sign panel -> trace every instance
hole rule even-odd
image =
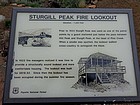
[[[135,43],[134,29],[133,27],[132,14],[130,9],[123,10],[121,9],[104,9],[106,10],[99,9],[93,10],[95,9],[13,9],[13,15],[11,35],[9,52],[9,56],[7,68],[7,78],[5,86],[4,102],[11,102],[12,99],[17,100],[13,102],[24,103],[28,102],[31,103],[38,102],[42,102],[42,99],[44,103],[53,102],[73,102],[102,102],[106,101],[113,102],[114,100],[119,101],[138,101],[139,91],[138,77],[139,73],[136,48]]]

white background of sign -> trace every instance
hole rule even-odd
[[[13,79],[12,77],[10,88],[10,98],[26,98],[33,97],[31,98],[46,97],[80,97],[113,96],[137,96],[137,93],[134,68],[131,44],[128,16],[127,14],[110,14],[112,15],[116,15],[117,17],[117,21],[80,21],[84,23],[78,23],[80,24],[75,23],[79,21],[68,21],[72,23],[70,24],[65,24],[63,23],[67,21],[60,20],[62,21],[29,21],[29,15],[31,14],[40,15],[44,13],[18,13],[17,15],[16,30],[15,34],[14,57],[14,61],[21,59],[28,60],[26,59],[33,60],[40,60],[57,59],[55,60],[61,59],[65,59],[74,60],[70,63],[73,63],[72,70],[68,71],[69,75],[71,75],[75,76],[75,78],[65,79],[61,78],[51,79],[52,78],[44,79],[39,79],[35,78],[31,79],[18,79],[14,78],[14,76],[18,76],[14,73],[16,72],[15,68],[17,67],[13,66]],[[117,57],[118,60],[123,61],[121,65],[126,66],[126,73],[124,78],[130,83],[131,87],[127,90],[118,90],[103,92],[104,93],[98,92],[86,92],[80,89],[79,90],[77,89],[71,88],[78,80],[78,62],[81,57],[88,57],[92,54],[99,52],[115,57]],[[60,43],[59,34],[63,32],[58,31],[61,30],[127,30],[127,35],[123,36],[123,40],[117,40],[117,43],[111,43],[113,44],[106,43],[104,47],[59,47]],[[46,29],[48,34],[52,35],[52,37],[50,41],[51,47],[27,47],[20,45],[18,45],[18,42],[19,32],[28,32],[31,30],[40,30],[42,29]],[[17,94],[13,94],[13,90],[14,86],[19,88],[19,93]],[[47,92],[43,94],[41,93],[30,93],[30,91],[45,91]],[[60,14],[46,13],[43,14],[58,16]],[[25,74],[18,74],[19,77],[20,76],[25,76]],[[72,14],[72,15],[76,16],[78,14]],[[43,70],[43,66],[41,71],[45,71],[47,70]],[[20,70],[25,72],[28,70]],[[86,15],[91,16],[91,14],[86,14]],[[70,33],[74,34],[74,31]],[[13,63],[17,65],[17,62]],[[85,15],[85,14],[80,13],[82,14],[80,15]],[[66,15],[70,15],[68,14],[63,14]],[[104,14],[107,15],[111,15],[109,14]],[[102,32],[100,33],[104,33],[106,32]],[[66,67],[70,67],[72,66],[68,66]],[[60,15],[62,15],[61,12]]]

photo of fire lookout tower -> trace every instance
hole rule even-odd
[[[99,52],[92,54],[88,57],[82,58],[81,57],[78,63],[79,67],[78,77],[79,77],[78,83],[79,81],[82,84],[88,85],[90,82],[94,82],[102,84],[109,84],[113,83],[114,80],[120,81],[118,80],[124,81],[124,74],[126,74],[126,68],[125,66],[121,66],[122,61],[117,60],[117,58],[112,56],[107,55]]]

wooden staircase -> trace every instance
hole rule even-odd
[[[110,79],[109,78],[106,73],[97,73],[97,75],[101,83],[111,83]]]

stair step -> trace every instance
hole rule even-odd
[[[111,83],[110,80],[109,80],[107,75],[105,74],[97,74],[101,77],[99,78],[102,78],[102,82],[105,83]]]

